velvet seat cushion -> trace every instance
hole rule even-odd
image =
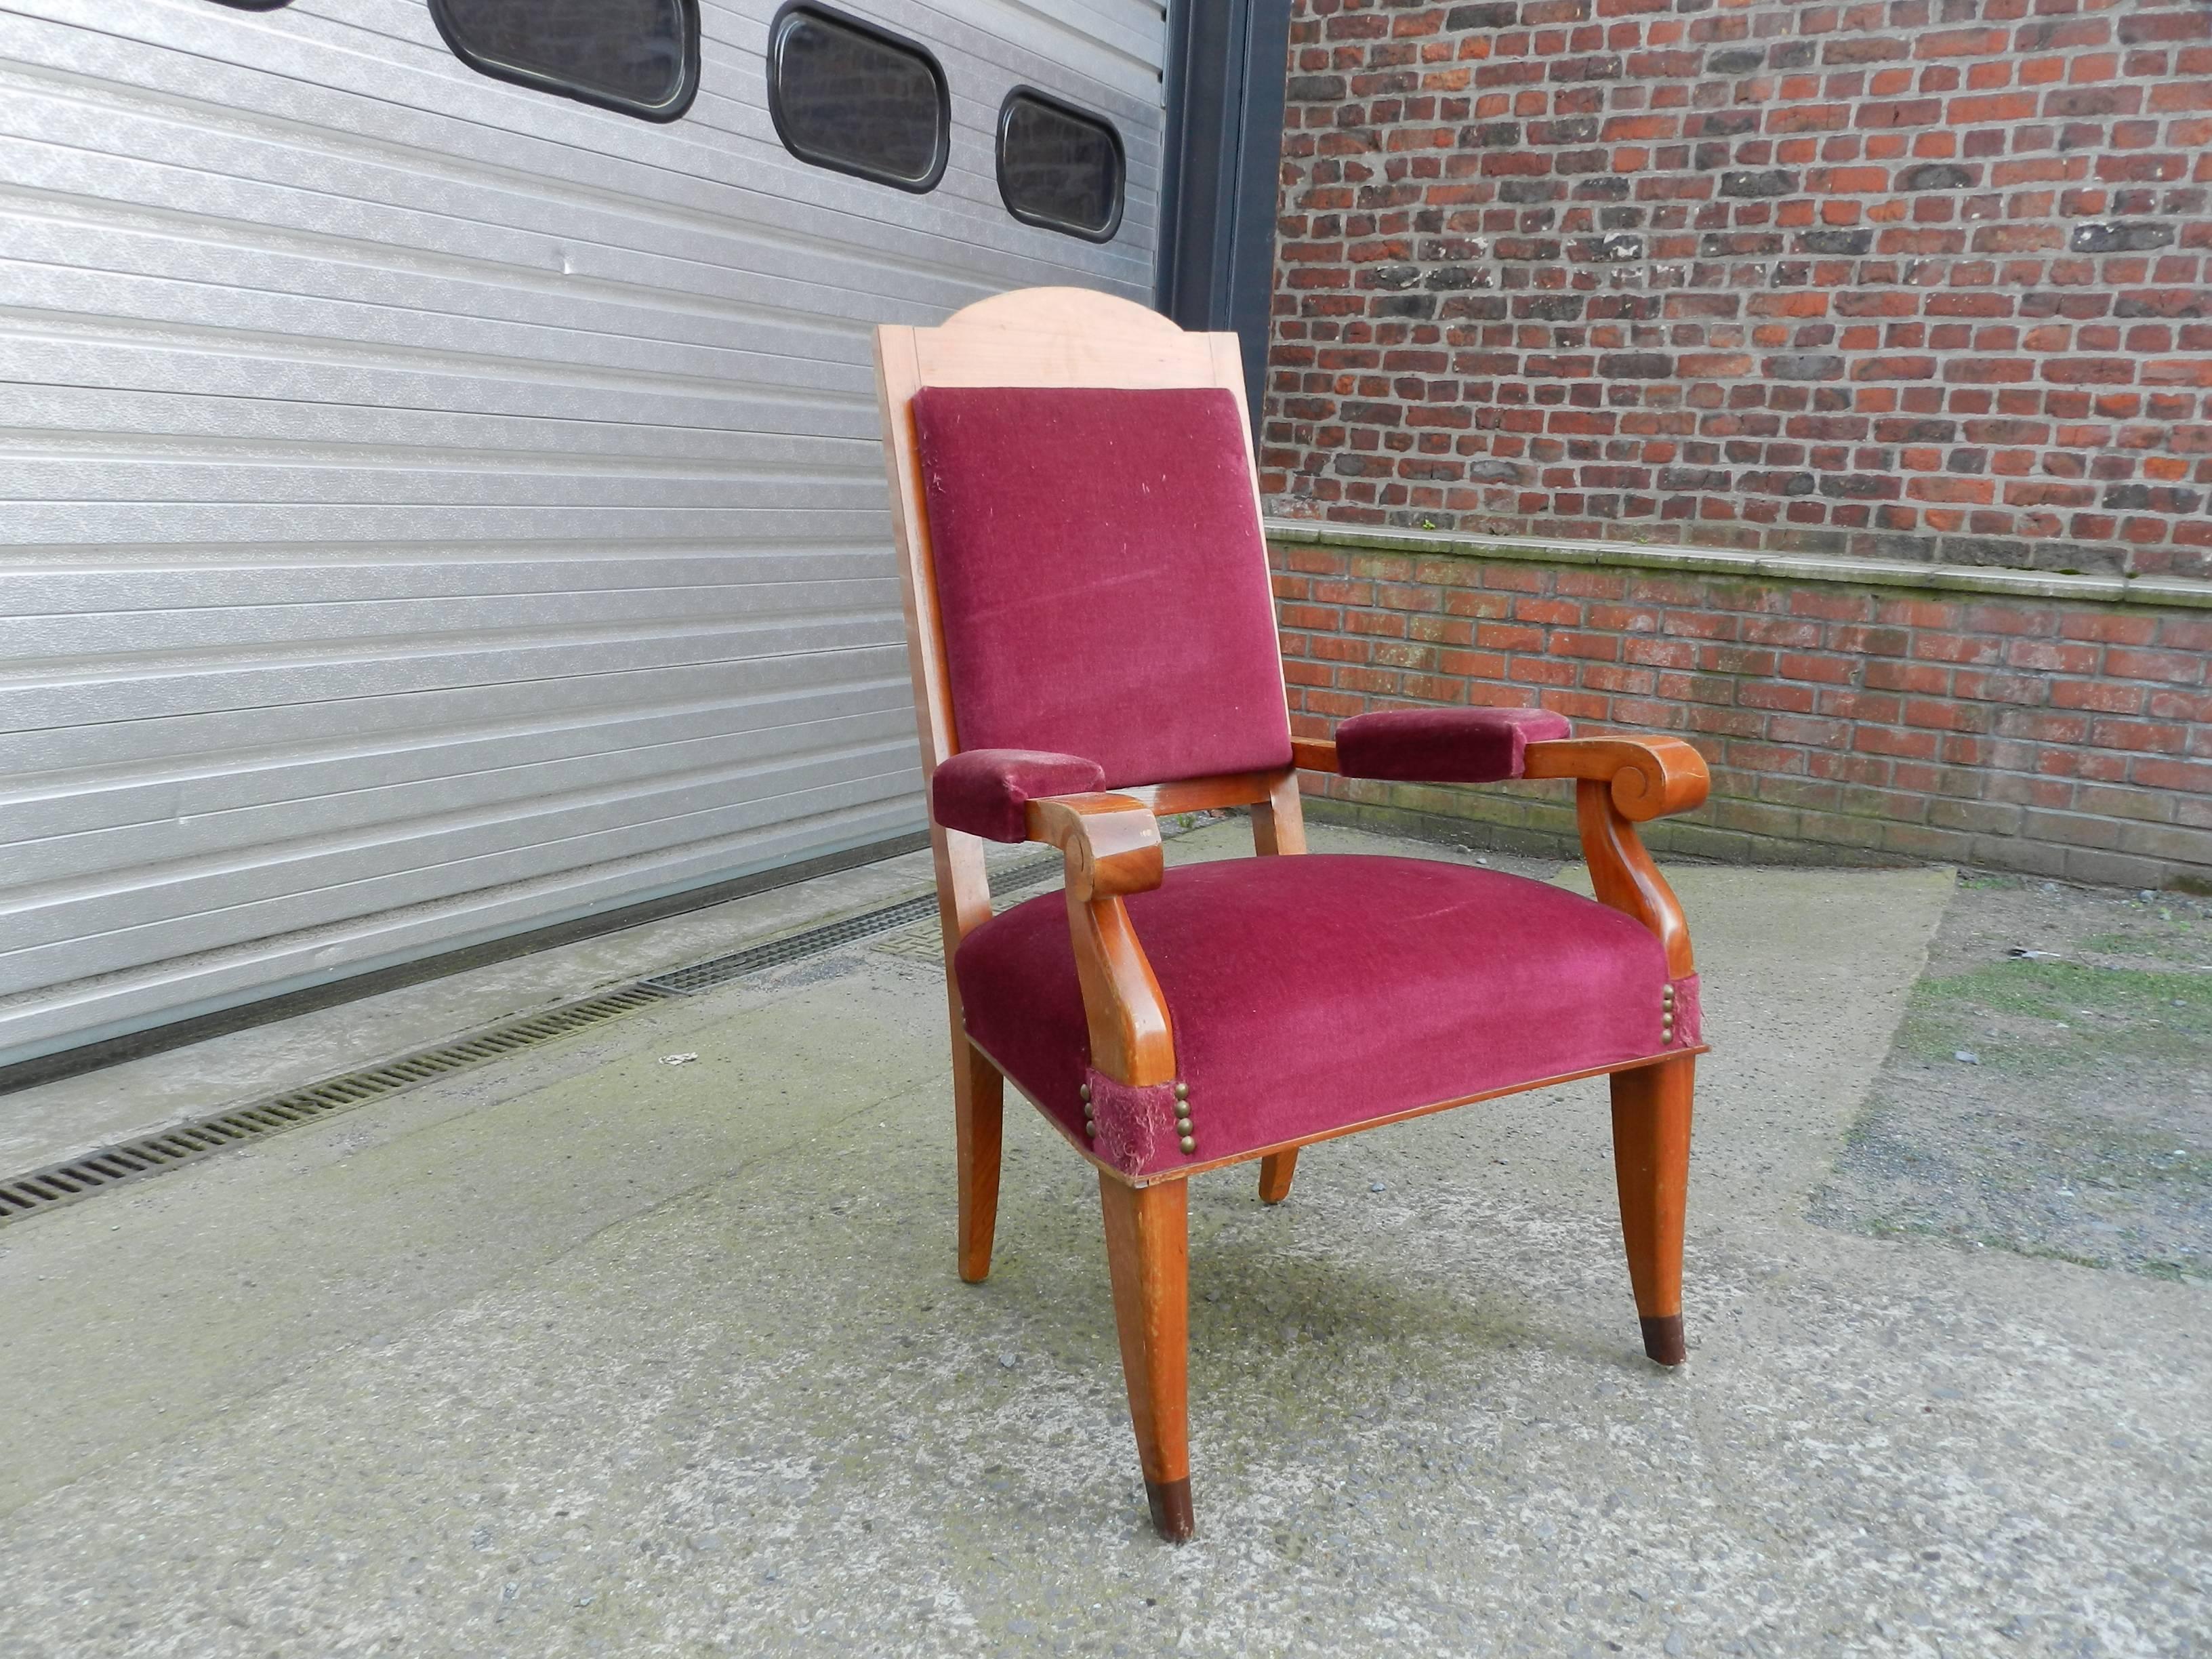
[[[1173,1124],[1173,1090],[1124,1091],[1092,1073],[1063,896],[1048,893],[996,915],[963,939],[954,963],[969,1034],[1033,1100],[1080,1138],[1086,1082],[1101,1120],[1094,1150],[1133,1176],[1213,1160],[1432,1104],[1674,1052],[1698,1041],[1694,977],[1673,988],[1673,1032],[1663,1024],[1668,981],[1662,946],[1634,919],[1575,893],[1510,874],[1425,860],[1315,854],[1237,859],[1170,869],[1161,887],[1127,900],[1133,926],[1166,997],[1196,1151],[1184,1154]]]

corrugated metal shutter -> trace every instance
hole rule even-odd
[[[777,143],[766,108],[763,51],[775,0],[706,1],[702,92],[684,120],[662,127],[478,76],[447,52],[420,0],[308,0],[264,13],[191,0],[35,0],[0,15],[0,400],[8,435],[0,520],[0,1062],[898,834],[920,823],[905,667],[875,428],[867,328],[878,320],[930,321],[990,291],[1061,281],[1150,296],[1161,145],[1161,6],[1141,0],[849,0],[847,8],[930,45],[953,92],[954,154],[942,185],[920,198],[801,164]],[[991,147],[998,102],[1024,82],[1110,114],[1129,151],[1129,211],[1104,247],[1015,222],[998,200]]]

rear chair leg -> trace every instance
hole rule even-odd
[[[1612,1074],[1610,1079],[1617,1179],[1628,1262],[1646,1353],[1660,1365],[1680,1365],[1686,1357],[1681,1313],[1681,1273],[1690,1129],[1695,1060],[1688,1057]]]
[[[994,1065],[962,1035],[955,1033],[953,1058],[958,1217],[958,1271],[963,1280],[975,1284],[987,1279],[991,1267],[1000,1168],[1003,1110],[1003,1077]]]
[[[1102,1171],[1100,1187],[1112,1291],[1132,1419],[1153,1524],[1163,1537],[1176,1543],[1188,1540],[1195,1530],[1188,1475],[1188,1191],[1181,1179],[1138,1189]]]
[[[1288,1196],[1292,1182],[1299,1149],[1293,1147],[1261,1158],[1258,1194],[1263,1202],[1270,1205],[1279,1204]]]

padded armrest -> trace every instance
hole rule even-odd
[[[1042,751],[980,749],[957,753],[938,767],[930,781],[933,817],[943,826],[1001,842],[1022,842],[1029,838],[1025,809],[1031,799],[1093,792],[1103,786],[1104,771],[1099,763],[1075,757]]]
[[[1482,783],[1522,777],[1528,744],[1568,738],[1571,728],[1565,717],[1551,711],[1522,708],[1395,708],[1358,715],[1339,725],[1335,733],[1337,770],[1348,778],[1443,783]]]

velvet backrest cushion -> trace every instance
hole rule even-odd
[[[1232,395],[1224,389],[927,388],[913,399],[957,748],[1042,750],[1098,762],[1108,787],[1287,766],[1290,742],[1273,599],[1241,422]]]

